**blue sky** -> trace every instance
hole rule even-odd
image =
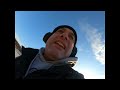
[[[86,79],[105,79],[105,11],[16,11],[15,14],[15,37],[21,45],[22,45],[26,47],[36,48],[38,49],[42,47],[45,47],[45,43],[43,41],[43,36],[48,32],[54,31],[53,30],[54,28],[60,25],[69,25],[73,27],[76,31],[78,36],[78,40],[76,45],[78,49],[77,55],[78,59],[77,63],[73,68],[79,72],[83,73],[84,74]]]

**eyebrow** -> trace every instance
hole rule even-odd
[[[73,32],[69,32],[69,35],[72,35],[74,38],[75,41],[75,34]],[[65,31],[67,29],[65,28],[61,28],[57,31],[61,30]],[[69,28],[68,27],[68,29],[69,29]],[[71,30],[71,29],[70,28],[70,30]]]
[[[71,35],[75,37],[74,33],[72,32],[70,32]],[[65,28],[60,28],[63,29],[65,32],[66,28]],[[69,28],[68,27],[68,29],[69,29]]]

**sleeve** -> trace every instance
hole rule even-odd
[[[17,79],[21,77],[22,75],[22,68],[21,63],[22,59],[22,55],[18,57],[15,59],[15,79]]]

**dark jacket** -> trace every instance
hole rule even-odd
[[[57,66],[53,66],[48,69],[49,70],[46,70],[42,69],[44,70],[39,70],[35,71],[32,73],[27,75],[24,79],[84,79],[84,78],[83,74],[79,73],[71,68],[69,64],[64,64],[66,65]],[[38,52],[39,51],[38,49],[26,48],[22,47],[22,54],[21,56],[16,58],[15,63],[15,79],[23,79],[24,76],[31,62]]]

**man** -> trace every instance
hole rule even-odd
[[[50,32],[46,34],[43,38],[43,40],[46,44],[46,47],[39,50],[38,49],[26,48],[22,47],[22,54],[20,57],[16,58],[15,63],[15,78],[18,79],[84,79],[84,78],[83,74],[79,73],[76,71],[72,69],[72,68],[77,60],[77,56],[76,58],[75,56],[77,52],[76,44],[77,40],[77,35],[75,30],[71,27],[67,25],[62,25],[55,28],[52,33]]]

